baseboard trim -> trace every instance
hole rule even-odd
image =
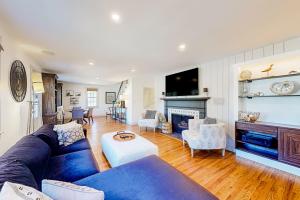
[[[300,176],[300,168],[289,165],[281,162],[266,158],[249,153],[241,150],[236,149],[235,151],[237,156],[251,160],[264,165],[277,169],[282,171],[287,172],[294,175]]]

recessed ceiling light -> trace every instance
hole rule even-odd
[[[117,12],[116,14],[115,12],[111,14],[111,19],[116,23],[120,23],[121,21],[121,17]]]
[[[89,65],[94,66],[94,62],[89,62]]]
[[[179,51],[185,51],[186,49],[186,45],[187,44],[183,43],[179,45],[178,48]]]
[[[136,72],[136,70],[134,69],[129,70],[133,73],[134,72]]]

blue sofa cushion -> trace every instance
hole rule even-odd
[[[94,159],[92,152],[89,150],[81,150],[83,151],[79,151],[71,153],[58,156],[52,157],[49,163],[47,178],[50,179],[58,180],[68,182],[73,182],[80,179],[84,178],[99,172],[98,167]]]
[[[1,159],[0,160],[0,191],[2,188],[4,183],[7,181],[21,184],[38,189],[38,186],[35,180],[33,175],[26,165],[22,162],[10,159],[11,160]]]
[[[52,153],[52,154],[56,154],[58,152],[59,146],[58,136],[56,132],[54,130],[53,132],[54,125],[52,124],[47,124],[43,126],[42,127],[32,134],[33,135],[38,137],[50,146]]]
[[[34,176],[37,183],[40,188],[41,180],[43,179],[47,169],[47,165],[51,154],[51,150],[49,146],[39,138],[35,136],[31,135],[29,135],[24,137],[20,140],[5,153],[2,157],[4,159],[11,159],[19,161],[25,164],[30,170]]]
[[[94,175],[75,182],[75,184],[91,187],[100,190],[104,191],[106,200],[115,200],[119,199],[126,200],[154,200],[152,199],[161,200],[169,199],[204,200],[216,200],[217,198],[205,189],[162,160],[156,156],[151,156],[111,169],[100,174],[100,173]]]
[[[91,149],[90,145],[87,139],[82,139],[78,141],[77,141],[74,143],[70,145],[66,146],[61,145],[58,150],[57,155],[60,155],[74,152],[84,150]]]

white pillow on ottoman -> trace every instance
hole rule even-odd
[[[70,183],[60,181],[52,180],[43,180],[42,183],[42,189],[43,193],[47,194],[47,195],[56,200],[104,200],[104,192],[88,187],[84,186],[80,186]]]
[[[54,126],[53,130],[57,132],[58,135],[59,145],[63,145],[66,146],[72,144],[77,141],[82,139],[85,138],[82,125],[81,124],[77,124],[74,120],[73,122],[67,123],[68,124],[56,125]]]
[[[52,200],[51,198],[35,189],[21,184],[13,183],[9,182],[5,182],[2,188],[0,195],[0,200]]]

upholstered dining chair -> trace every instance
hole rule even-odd
[[[82,109],[73,109],[72,112],[72,121],[76,121],[81,124],[83,124],[84,116],[84,110]]]
[[[109,115],[112,119],[113,116],[113,113],[114,107],[109,107],[108,110],[108,112],[106,112],[106,120]]]
[[[93,123],[93,108],[89,108],[86,114],[84,114],[84,122],[86,117],[88,119],[88,123],[90,124],[90,120],[92,120]]]
[[[182,137],[183,145],[185,145],[185,141],[186,141],[191,149],[191,156],[194,157],[194,150],[198,149],[199,150],[221,149],[222,151],[222,156],[225,156],[226,141],[225,124],[221,123],[211,124],[204,124],[205,121],[202,119],[189,119],[188,126],[189,126],[188,130],[186,130],[182,131]]]
[[[58,108],[57,106],[57,123],[59,124],[63,124],[64,123],[65,115],[65,114],[63,106],[59,106]]]

